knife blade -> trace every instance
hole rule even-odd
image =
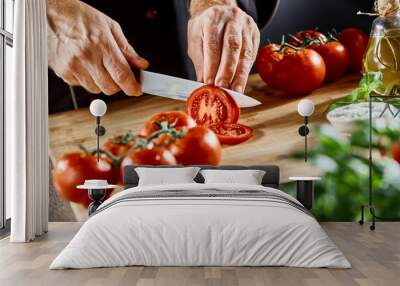
[[[203,83],[175,77],[157,73],[142,70],[140,73],[140,80],[143,92],[149,94],[183,101],[187,101],[188,98],[195,89],[199,88],[204,85]],[[251,107],[256,106],[262,103],[250,97],[235,91],[229,90],[224,88],[232,97],[238,105],[240,107]]]

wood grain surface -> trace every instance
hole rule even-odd
[[[49,285],[66,286],[78,285],[83,286],[93,285],[98,286],[122,285],[151,286],[217,286],[221,285],[232,286],[295,286],[305,286],[316,285],[335,286],[339,285],[350,286],[399,286],[400,260],[400,223],[378,223],[376,231],[370,231],[368,225],[360,226],[355,223],[321,223],[324,229],[352,264],[352,269],[322,269],[274,267],[128,267],[75,270],[48,270],[49,265],[52,261],[67,244],[80,227],[81,223],[49,223],[49,233],[30,243],[18,243],[10,244],[8,238],[0,240],[0,286],[45,286]]]
[[[270,91],[257,75],[251,75],[245,93],[261,101],[262,105],[251,108],[243,108],[239,122],[252,127],[255,131],[254,137],[246,142],[235,146],[223,147],[222,164],[242,164],[246,165],[271,163],[279,165],[281,169],[281,182],[287,182],[290,176],[310,176],[318,174],[318,170],[314,170],[308,165],[298,161],[293,161],[285,158],[290,152],[303,147],[304,139],[297,134],[298,130],[304,119],[297,114],[297,104],[301,98],[290,98],[276,91]],[[107,130],[106,138],[129,130],[139,131],[147,120],[154,114],[163,111],[184,110],[185,102],[168,99],[155,96],[146,95],[136,98],[129,98],[108,104],[108,111],[101,121]],[[87,108],[50,115],[49,121],[50,133],[50,146],[51,158],[55,160],[67,152],[77,150],[79,144],[94,148],[96,138],[94,134],[95,120]],[[325,85],[306,97],[312,100],[316,106],[316,111],[310,119],[311,123],[325,122],[326,118],[323,112],[329,103],[334,99],[344,96],[356,86],[360,76],[354,73],[345,77],[337,82]]]

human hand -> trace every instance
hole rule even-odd
[[[92,7],[78,0],[47,0],[48,34],[48,57],[49,65],[57,75],[70,85],[80,85],[93,94],[102,92],[107,95],[112,95],[121,90],[128,95],[138,96],[142,93],[140,84],[131,70],[131,66],[141,69],[145,69],[149,66],[147,61],[139,56],[127,41],[119,24],[104,14]]]
[[[217,5],[206,8],[203,12],[193,15],[188,24],[188,54],[194,64],[198,81],[223,87],[232,89],[239,92],[243,92],[252,66],[255,60],[259,46],[260,34],[257,26],[253,19],[238,7],[233,5]]]

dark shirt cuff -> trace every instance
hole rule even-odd
[[[278,0],[237,0],[239,7],[252,17],[257,24],[260,30],[266,27],[269,22],[274,14],[275,10]]]

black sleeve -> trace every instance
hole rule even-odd
[[[269,23],[273,16],[277,7],[279,0],[237,0],[238,5],[242,9],[255,20],[260,30],[262,30]]]

